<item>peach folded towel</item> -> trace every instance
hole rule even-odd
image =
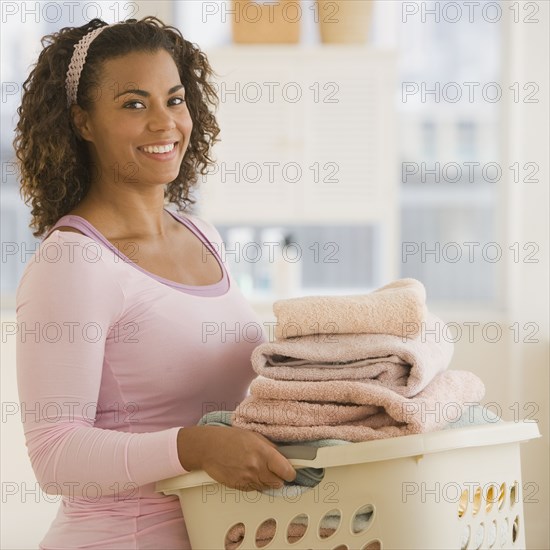
[[[357,442],[434,431],[459,418],[468,404],[479,403],[485,393],[484,383],[472,371],[448,370],[437,375],[422,391],[412,398],[407,398],[381,385],[356,381],[282,381],[256,377],[250,387],[250,395],[238,405],[232,416],[232,426],[255,431],[274,441],[304,441],[328,438],[337,438]],[[323,410],[324,406],[334,407],[336,403],[356,407],[374,406],[382,408],[377,412],[367,410],[362,418],[360,413],[354,420],[349,420],[349,413],[338,423],[338,410],[335,415],[335,423],[315,425],[315,416],[325,423],[327,414]],[[304,405],[303,422],[279,422],[290,400],[294,406],[293,416],[300,418],[300,405]]]
[[[368,333],[389,334],[400,336],[414,335],[420,331],[420,326],[426,315],[426,289],[420,281],[410,278],[403,278],[395,281],[365,295],[325,296],[307,296],[274,301],[273,310],[277,320],[274,333],[277,340],[315,334]]]
[[[318,335],[311,335],[263,343],[254,348],[251,357],[252,367],[258,375],[271,379],[312,381],[347,380],[370,381],[375,384],[381,384],[406,397],[411,397],[420,391],[439,373],[447,369],[453,356],[454,344],[445,337],[444,328],[446,323],[428,311],[420,332],[414,337],[404,338],[396,335],[380,334],[335,334],[322,343],[318,342]]]

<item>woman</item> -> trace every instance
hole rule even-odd
[[[22,193],[32,205],[34,236],[45,236],[36,254],[29,260],[17,290],[16,312],[21,337],[17,342],[17,375],[24,430],[31,464],[43,491],[63,496],[57,515],[39,548],[180,549],[190,547],[178,498],[154,492],[156,481],[202,468],[221,483],[245,490],[279,487],[297,473],[273,443],[258,433],[230,427],[195,425],[206,411],[236,408],[254,375],[249,359],[253,348],[264,340],[264,333],[254,342],[240,334],[239,327],[260,321],[240,292],[213,243],[221,244],[221,237],[212,224],[183,210],[195,201],[188,196],[200,169],[203,175],[211,161],[209,154],[220,130],[208,106],[218,100],[208,79],[213,73],[203,52],[154,16],[106,26],[100,19],[44,37],[49,40],[25,84],[14,143],[21,170]],[[179,215],[164,208],[166,200],[178,206]]]

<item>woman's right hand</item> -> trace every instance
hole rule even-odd
[[[283,480],[292,481],[296,478],[296,472],[288,460],[277,449],[275,444],[259,433],[235,427],[213,426],[204,425],[181,428],[178,434],[178,453],[182,466],[188,471],[201,469],[205,471],[215,480],[229,487],[245,491],[256,490],[260,491],[270,488],[281,488],[284,484]]]

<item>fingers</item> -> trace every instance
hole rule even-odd
[[[287,481],[291,481],[295,480],[297,473],[296,471],[289,462],[287,458],[283,456],[280,452],[277,451],[270,453],[267,465],[268,469],[274,474],[280,478]]]
[[[269,488],[274,489],[281,489],[284,485],[284,480],[289,481],[293,481],[296,476],[296,472],[284,456],[277,451],[273,451],[268,458],[263,470],[258,473],[257,481],[252,482],[246,490],[253,490],[262,491]]]
[[[279,489],[284,486],[284,482],[279,478],[275,476],[267,476],[267,475],[254,482],[250,482],[244,485],[238,485],[234,487],[239,490],[247,492],[253,491],[257,491],[261,492],[267,489]]]
[[[263,442],[267,444],[271,447],[275,449],[277,448],[277,445],[273,442],[261,434],[257,432],[250,432],[252,433],[257,437],[261,439]]]
[[[263,491],[267,489],[281,489],[284,485],[284,480],[293,481],[296,476],[296,472],[283,456],[277,452],[273,453],[283,459],[279,461],[276,456],[271,458],[272,462],[265,463],[262,469],[258,471],[254,480],[239,484],[233,485],[233,487],[242,491]],[[281,470],[285,476],[280,475]],[[276,471],[272,471],[273,467]]]
[[[207,472],[217,474],[212,476],[218,481],[241,491],[263,491],[269,488],[278,490],[284,486],[284,481],[293,481],[296,477],[296,472],[286,457],[279,452],[276,444],[259,433],[232,427],[235,434],[223,433],[232,436],[224,440],[226,451],[222,462],[218,452],[212,453],[209,463],[205,460],[212,468],[205,468]],[[219,449],[219,442],[214,445]]]
[[[295,480],[296,476],[296,471],[285,456],[279,452],[275,443],[266,438],[262,434],[254,433],[269,445],[270,449],[267,449],[267,469],[280,480],[291,481]]]
[[[282,480],[293,481],[296,477],[296,472],[286,457],[279,452],[276,444],[258,432],[251,432],[263,442],[271,448],[266,450],[267,454],[267,467],[270,473],[275,474],[273,480],[279,480],[282,486]]]

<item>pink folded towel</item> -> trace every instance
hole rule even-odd
[[[361,405],[319,402],[289,400],[265,399],[254,395],[240,410],[240,417],[242,421],[250,420],[257,423],[276,424],[291,426],[334,425],[371,418],[379,413],[383,413],[383,408],[375,405]],[[264,394],[262,387],[258,390],[256,385],[256,390]],[[270,390],[266,389],[265,393]]]
[[[329,340],[319,343],[317,334],[263,343],[254,348],[251,357],[252,367],[258,375],[271,379],[312,381],[345,380],[370,381],[375,384],[382,385],[406,397],[412,397],[422,390],[439,373],[448,368],[454,351],[454,343],[443,337],[445,323],[432,313],[427,312],[426,319],[422,324],[422,331],[413,337],[403,337],[390,334],[336,334],[331,336]]]
[[[327,438],[334,438],[357,442],[434,431],[459,418],[468,404],[479,403],[485,393],[484,384],[476,375],[468,371],[448,370],[439,374],[419,393],[413,398],[407,398],[386,387],[369,382],[351,381],[310,382],[304,381],[280,381],[257,377],[250,386],[250,395],[238,405],[232,416],[232,426],[255,431],[274,441],[304,441]],[[369,409],[363,418],[347,419],[339,423],[317,425],[309,422],[316,409],[321,409],[326,405],[336,403],[360,406],[372,406],[381,407],[381,412],[371,413]],[[307,402],[304,412],[304,422],[264,423],[266,419],[280,420],[280,416],[289,401],[295,402],[297,407],[303,402]],[[324,412],[317,412],[318,419],[325,418]]]
[[[414,335],[420,331],[420,326],[426,315],[426,291],[421,282],[411,278],[397,280],[365,295],[325,296],[307,296],[274,301],[273,311],[277,319],[275,327],[275,339],[283,339],[312,334],[372,333],[402,336]]]

